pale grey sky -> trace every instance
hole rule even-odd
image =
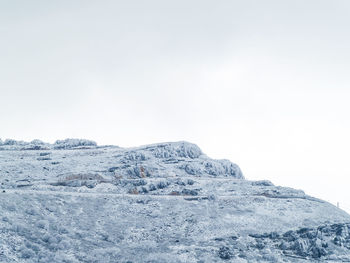
[[[187,140],[198,144],[210,157],[227,158],[239,164],[248,179],[268,179],[276,184],[303,189],[308,193],[340,205],[350,211],[350,169],[349,162],[350,140],[350,78],[350,2],[346,0],[276,0],[206,1],[202,0],[152,1],[65,1],[0,1],[0,118],[1,128],[0,137],[27,140],[38,138],[49,142],[68,137],[95,139],[100,144],[112,144],[130,146],[165,141]]]

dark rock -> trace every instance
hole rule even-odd
[[[272,184],[273,183],[267,180],[259,180],[261,181],[256,181],[252,182],[252,185],[257,186],[275,186]]]
[[[167,187],[168,185],[168,184],[162,181],[158,183],[157,186],[158,189],[163,189]]]
[[[308,255],[309,241],[304,239],[299,239],[295,241],[293,248],[295,251],[297,255],[302,256],[306,256]]]
[[[156,186],[154,184],[150,184],[149,187],[149,191],[153,191],[157,190]]]
[[[333,243],[338,246],[343,246],[345,240],[341,236],[337,236],[333,239]]]
[[[49,157],[41,157],[37,158],[38,161],[40,161],[53,160]]]
[[[140,192],[145,194],[149,192],[146,187],[141,187],[141,191]]]
[[[293,231],[289,231],[283,234],[283,239],[290,242],[293,241],[295,241],[298,237],[298,235]]]
[[[135,186],[142,186],[147,184],[147,182],[145,180],[141,179],[137,180],[132,180],[132,185]]]
[[[218,254],[221,259],[228,260],[232,258],[233,258],[234,254],[233,253],[230,249],[229,247],[223,246],[224,247],[220,247]]]
[[[277,239],[281,236],[276,232],[271,232],[273,233],[270,233],[268,237],[271,239]]]
[[[193,185],[194,184],[194,180],[190,179],[188,179],[187,182],[188,185]]]
[[[196,196],[198,195],[198,192],[195,190],[187,189],[183,189],[182,192],[183,195],[187,195]]]
[[[115,172],[115,170],[119,169],[119,167],[112,167],[108,169],[108,172]]]
[[[317,259],[327,255],[327,252],[325,248],[321,247],[319,247],[315,246],[311,248],[311,255],[313,258],[317,258]]]

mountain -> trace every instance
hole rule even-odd
[[[303,191],[274,185],[268,181],[250,181],[245,179],[239,167],[228,160],[214,160],[205,155],[198,146],[187,142],[162,143],[132,148],[122,148],[115,146],[99,146],[90,140],[68,139],[49,144],[38,140],[30,142],[10,140],[0,141],[0,262],[175,262],[350,262],[350,215],[325,201],[306,195]]]

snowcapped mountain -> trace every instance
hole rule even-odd
[[[275,186],[270,181],[249,181],[245,179],[239,167],[228,160],[214,160],[205,155],[198,146],[185,142],[163,143],[131,148],[122,148],[115,146],[99,146],[93,141],[73,139],[69,139],[50,144],[37,140],[30,142],[10,140],[0,141],[0,262],[204,262],[350,262],[350,215],[326,202],[307,195],[301,190]]]

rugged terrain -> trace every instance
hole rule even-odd
[[[0,141],[0,262],[296,262],[350,262],[350,215],[326,202],[309,196],[300,190],[275,186],[270,181],[249,181],[244,178],[238,166],[227,160],[213,160],[206,156],[196,145],[184,142],[154,144],[135,148],[122,148],[115,146],[98,146],[93,141],[69,139],[50,144],[36,140],[28,143],[11,140]]]

